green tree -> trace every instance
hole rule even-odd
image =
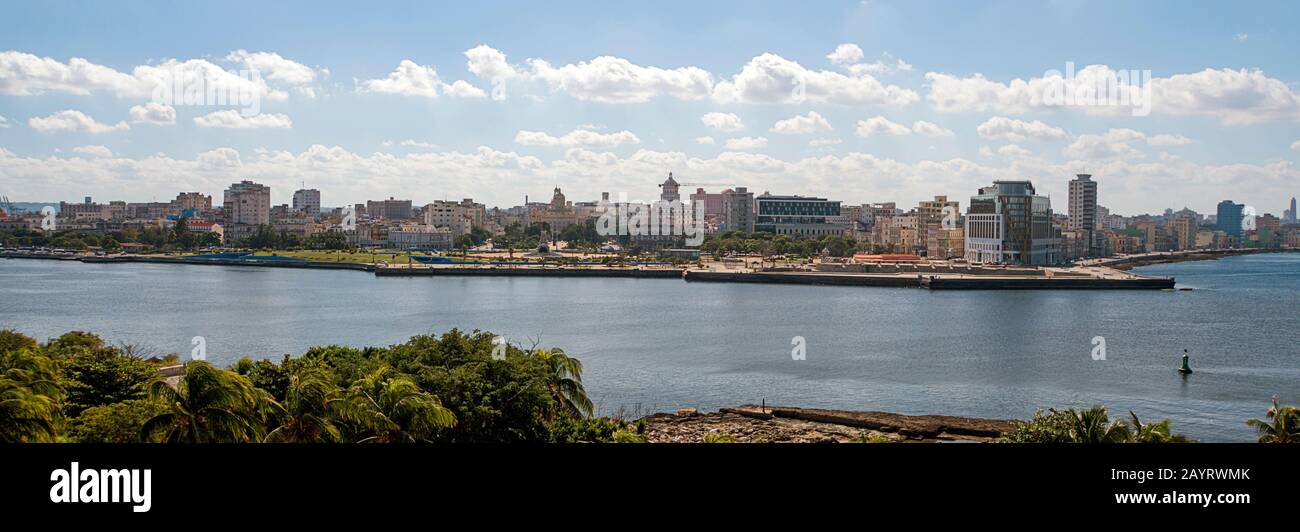
[[[594,411],[594,405],[587,395],[581,380],[583,365],[578,359],[570,357],[560,348],[551,349],[533,349],[533,356],[542,361],[547,369],[547,380],[546,385],[556,404],[556,411],[547,416],[553,420],[557,414],[576,417],[590,416]]]
[[[142,428],[145,422],[167,411],[167,405],[152,399],[134,399],[87,409],[70,421],[69,434],[74,441],[85,443],[139,443]]]
[[[1275,396],[1272,401],[1272,405],[1266,413],[1267,420],[1251,419],[1245,423],[1249,426],[1256,429],[1259,435],[1258,443],[1300,443],[1300,410],[1292,406],[1280,406]]]
[[[45,442],[55,442],[58,436],[58,427],[62,420],[61,414],[64,392],[59,383],[54,361],[29,347],[0,353],[0,443]]]
[[[2,354],[23,349],[36,349],[38,345],[35,339],[9,329],[0,330],[0,354]]]
[[[253,442],[262,440],[266,432],[264,423],[274,402],[266,392],[257,388],[246,378],[231,371],[219,369],[204,361],[192,361],[186,365],[184,374],[175,389],[162,381],[155,381],[150,388],[150,397],[167,404],[167,411],[148,420],[141,428],[141,439],[145,441],[162,441],[170,443]]]
[[[149,385],[156,377],[156,370],[153,365],[122,349],[104,346],[89,350],[75,352],[64,364],[65,386],[68,394],[66,408],[69,416],[75,416],[85,409],[145,397]]]
[[[456,416],[448,409],[444,407],[436,396],[422,391],[416,383],[387,366],[382,366],[353,384],[349,391],[349,409],[354,419],[364,427],[365,436],[358,442],[395,443],[410,443],[431,441],[436,430],[455,426]]]
[[[321,366],[304,366],[290,375],[286,396],[283,403],[284,414],[282,423],[267,435],[264,441],[283,443],[330,443],[343,441],[343,432],[336,422],[342,418],[349,400],[336,384],[328,369]]]
[[[1130,417],[1128,421],[1129,441],[1133,443],[1185,443],[1191,440],[1180,434],[1172,433],[1170,420],[1164,420],[1153,423],[1142,423],[1136,414],[1130,411]]]

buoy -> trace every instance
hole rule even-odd
[[[1189,365],[1189,356],[1185,348],[1182,358],[1182,364],[1178,371],[1179,373],[1186,374],[1190,374],[1194,372]]]

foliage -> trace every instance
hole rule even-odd
[[[1157,423],[1143,424],[1132,411],[1128,420],[1110,420],[1105,406],[1096,406],[1083,410],[1068,409],[1060,410],[1037,411],[1033,420],[1026,423],[1015,423],[1015,430],[1003,436],[1002,441],[1016,443],[1162,443],[1183,442],[1190,441],[1181,434],[1174,434],[1170,429],[1170,422],[1166,420]]]
[[[154,366],[124,350],[112,347],[98,347],[90,350],[83,350],[73,353],[64,364],[65,387],[67,392],[66,412],[71,416],[75,416],[87,408],[108,405],[122,401],[144,398],[149,384],[155,379],[156,371]]]
[[[583,418],[563,417],[548,424],[551,443],[606,443],[614,441],[615,432],[626,430],[626,424],[620,420],[602,417],[598,418]]]
[[[167,405],[153,399],[133,399],[86,409],[70,421],[69,435],[73,441],[85,443],[140,443],[141,429],[146,421],[167,411]]]
[[[444,407],[436,396],[422,391],[416,383],[386,366],[382,366],[356,382],[348,391],[348,401],[355,420],[361,424],[366,435],[358,442],[397,443],[431,442],[436,430],[454,427],[456,420],[455,415],[448,409]]]
[[[1245,423],[1249,426],[1256,429],[1259,434],[1258,443],[1300,443],[1300,409],[1288,405],[1280,406],[1274,396],[1270,409],[1266,412],[1267,421],[1259,419],[1250,419]]]
[[[172,443],[239,442],[260,441],[265,435],[265,419],[274,402],[266,391],[254,387],[247,378],[230,371],[217,368],[204,361],[191,361],[186,365],[184,374],[175,390],[163,381],[155,381],[150,388],[150,397],[168,405],[167,411],[148,420],[141,429],[141,439],[145,441],[159,440]]]
[[[761,254],[766,256],[789,255],[808,257],[819,255],[826,251],[829,255],[839,257],[851,256],[859,247],[852,237],[828,235],[821,237],[802,237],[791,235],[779,235],[764,232],[746,233],[731,231],[721,234],[707,236],[700,247],[700,251],[720,256],[728,254]]]
[[[35,339],[9,329],[0,330],[0,354],[26,349],[35,349],[38,345]]]
[[[62,420],[61,410],[64,391],[60,385],[55,362],[48,357],[29,347],[0,353],[0,443],[43,442],[52,442],[57,440],[59,424]]]

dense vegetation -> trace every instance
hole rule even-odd
[[[828,235],[820,238],[773,234],[764,232],[746,233],[733,231],[715,235],[708,235],[700,246],[700,251],[717,255],[737,253],[744,254],[762,254],[767,256],[780,255],[794,255],[808,257],[820,255],[824,252],[830,256],[841,257],[850,256],[860,249],[857,243],[852,237]]]
[[[202,361],[188,362],[177,382],[169,384],[157,375],[158,368],[177,359],[145,361],[132,348],[107,345],[97,336],[73,331],[43,344],[13,331],[0,331],[0,442],[523,442],[644,441],[621,420],[592,418],[593,406],[581,384],[582,364],[559,349],[504,347],[495,356],[492,334],[452,330],[438,337],[420,336],[387,348],[316,347],[299,357],[286,355],[279,363],[245,358],[227,370]]]
[[[452,330],[439,336],[417,336],[404,343],[383,348],[315,347],[298,357],[285,355],[280,362],[243,358],[227,370],[202,361],[190,361],[173,383],[160,378],[158,368],[178,364],[177,356],[145,359],[131,346],[109,346],[95,335],[73,331],[42,344],[14,331],[0,330],[0,442],[316,442],[320,443],[475,442],[644,442],[645,423],[592,417],[594,408],[582,385],[582,363],[558,349],[497,346],[491,333]],[[1128,418],[1111,420],[1104,406],[1086,409],[1046,410],[1003,437],[1002,441],[1022,443],[1154,443],[1190,441],[1172,430],[1168,420],[1146,424],[1130,412]],[[1246,421],[1258,431],[1260,443],[1300,443],[1300,410],[1274,402],[1264,418]],[[727,442],[722,435],[708,441]]]

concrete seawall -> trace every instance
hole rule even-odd
[[[480,267],[462,268],[412,268],[391,267],[374,269],[376,276],[408,277],[437,276],[504,276],[527,277],[593,277],[678,279],[682,277],[682,270],[666,269],[648,269],[644,270],[632,269],[566,268],[535,268],[531,267],[511,268],[484,268]]]
[[[921,282],[917,277],[880,276],[852,274],[807,273],[799,272],[731,272],[704,271],[687,271],[683,278],[687,281],[712,282],[733,282],[820,285],[850,286],[901,287],[921,287]]]
[[[1075,290],[1096,289],[1147,289],[1173,289],[1176,285],[1174,278],[1141,278],[1119,279],[1077,278],[1061,278],[947,278],[924,279],[924,286],[936,290],[1014,290],[1037,289],[1071,289]]]

